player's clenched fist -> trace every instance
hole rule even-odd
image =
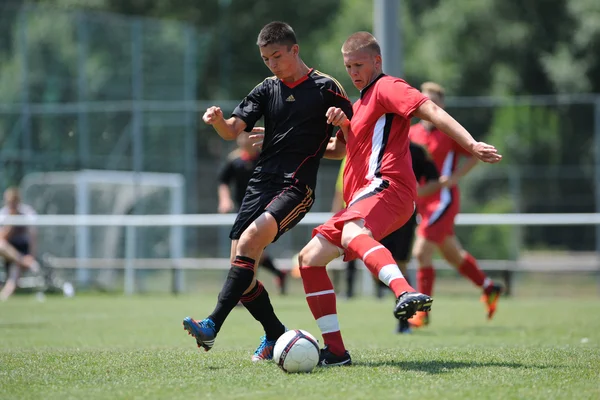
[[[334,107],[330,107],[327,111],[326,114],[327,119],[327,123],[336,126],[340,126],[345,124],[349,122],[346,115],[342,109]]]
[[[214,106],[212,106],[207,109],[202,118],[205,123],[211,125],[212,125],[218,121],[223,119],[223,113],[220,107]]]

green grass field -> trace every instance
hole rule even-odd
[[[338,302],[342,333],[355,362],[352,367],[317,369],[310,374],[285,374],[273,363],[252,364],[250,358],[261,334],[261,328],[243,308],[235,308],[210,353],[200,352],[181,326],[181,319],[188,314],[199,319],[212,309],[216,294],[178,297],[163,295],[127,297],[111,295],[84,295],[73,298],[49,297],[42,304],[30,295],[20,295],[0,305],[0,399],[152,399],[156,398],[173,399],[205,398],[212,399],[422,399],[600,399],[600,298],[594,297],[565,299],[557,297],[503,299],[495,320],[487,322],[475,291],[469,291],[467,295],[442,295],[435,298],[432,324],[425,330],[402,336],[393,333],[394,322],[391,318],[392,298],[385,301],[367,298]],[[295,294],[289,297],[272,296],[277,312],[288,327],[305,329],[319,337],[318,330],[302,296]]]

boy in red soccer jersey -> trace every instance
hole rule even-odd
[[[320,366],[351,365],[351,359],[343,343],[336,311],[336,297],[325,267],[331,261],[343,253],[346,260],[360,258],[371,272],[392,289],[397,297],[394,314],[397,319],[408,319],[418,311],[428,311],[433,301],[430,296],[416,292],[406,281],[389,251],[378,241],[405,224],[415,212],[416,180],[412,169],[408,133],[412,116],[431,121],[479,159],[492,163],[500,161],[501,157],[493,146],[475,140],[461,125],[424,95],[401,79],[383,74],[380,48],[375,38],[368,32],[356,32],[343,43],[342,52],[346,69],[356,88],[360,90],[360,99],[354,103],[351,122],[340,108],[331,107],[327,112],[328,122],[341,128],[336,137],[330,141],[325,156],[329,158],[341,158],[346,155],[347,161],[344,173],[344,200],[348,206],[313,231],[313,237],[299,254],[298,259],[308,304],[322,334],[325,346],[321,351]]]
[[[443,188],[435,194],[417,199],[417,209],[422,218],[417,231],[417,237],[413,249],[413,254],[418,261],[417,282],[418,290],[427,295],[432,295],[435,273],[432,261],[434,250],[439,249],[443,257],[462,274],[483,290],[482,300],[486,305],[489,319],[491,319],[496,309],[497,301],[503,289],[500,285],[494,283],[480,270],[474,257],[462,248],[454,233],[454,220],[460,209],[460,194],[457,184],[459,179],[466,174],[477,164],[478,160],[429,121],[425,120],[412,126],[409,134],[412,141],[426,147],[440,172]],[[421,86],[421,92],[440,108],[444,108],[444,88],[437,83],[427,82]],[[418,312],[409,322],[414,327],[421,327],[429,324],[429,316],[427,312]],[[460,157],[469,157],[461,166],[458,162]]]

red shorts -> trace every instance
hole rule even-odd
[[[459,205],[457,201],[446,205],[440,202],[429,205],[422,211],[418,210],[421,220],[418,225],[417,231],[417,235],[437,244],[442,244],[445,239],[455,235],[454,227],[455,225],[454,220],[459,211]]]
[[[388,235],[401,227],[410,219],[414,212],[415,206],[412,196],[408,196],[392,190],[389,188],[382,191],[361,197],[359,200],[351,202],[347,208],[337,213],[329,219],[326,223],[315,228],[312,233],[313,237],[318,234],[320,234],[333,244],[340,248],[344,248],[341,243],[342,232],[345,222],[362,218],[365,222],[365,227],[370,230],[375,240],[379,241]],[[348,261],[356,258],[356,255],[352,255],[346,252],[344,260]]]

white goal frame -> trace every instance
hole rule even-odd
[[[169,213],[181,215],[184,211],[184,202],[185,180],[181,174],[169,173],[140,172],[86,169],[77,171],[43,172],[27,174],[23,179],[21,185],[21,192],[25,194],[30,187],[48,182],[61,185],[74,185],[75,201],[75,215],[38,215],[34,221],[43,221],[47,218],[56,218],[63,221],[92,217],[113,221],[125,221],[132,215],[125,215],[126,209],[116,210],[116,214],[104,215],[90,215],[90,187],[95,184],[109,184],[136,187],[143,192],[144,188],[155,187],[168,189],[170,194],[170,202]],[[75,249],[75,257],[80,265],[84,265],[90,254],[90,228],[94,224],[82,224],[70,223],[62,226],[76,226]],[[185,238],[183,226],[171,224],[169,246],[171,259],[181,259],[184,255]],[[136,250],[136,225],[113,223],[100,226],[125,227],[125,257],[130,265],[135,258]],[[134,292],[134,267],[125,269],[126,292]],[[76,273],[78,282],[88,282],[90,278],[90,269],[83,267],[78,267]],[[183,273],[177,269],[175,273],[175,285],[178,289],[183,287]],[[145,215],[140,217],[147,220],[153,217]]]

